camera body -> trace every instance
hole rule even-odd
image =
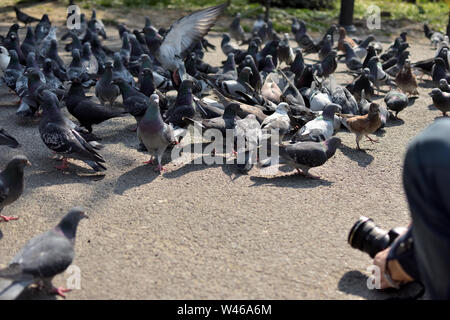
[[[406,231],[406,228],[402,227],[394,228],[388,231],[382,229],[377,226],[372,219],[362,216],[361,216],[359,220],[353,225],[348,236],[348,242],[352,247],[368,254],[373,259],[377,253],[389,247],[395,240],[398,236]]]

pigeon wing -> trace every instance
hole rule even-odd
[[[195,12],[176,21],[171,27],[160,48],[161,55],[168,56],[176,56],[183,58],[189,48],[190,48],[204,37],[215,23],[216,19],[223,13],[228,4],[227,3],[212,7],[199,11]]]

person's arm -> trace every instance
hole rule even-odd
[[[392,287],[397,288],[404,284],[415,280],[419,280],[419,275],[415,259],[411,226],[406,233],[398,237],[394,243],[388,248],[378,253],[374,259],[374,264],[380,268],[381,277],[380,282],[381,289],[384,289]]]

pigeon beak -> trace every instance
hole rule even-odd
[[[89,219],[89,216],[85,213],[83,212],[81,215],[81,219],[85,219],[83,218]]]
[[[31,162],[27,160],[26,162],[26,166],[32,166]]]

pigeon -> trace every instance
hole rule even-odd
[[[362,63],[360,59],[356,54],[350,44],[344,41],[343,45],[345,50],[345,62],[348,69],[352,71],[359,71],[362,67]]]
[[[100,101],[103,106],[107,101],[111,107],[113,106],[115,101],[120,94],[120,88],[116,85],[111,83],[113,79],[113,75],[112,71],[113,67],[112,63],[109,60],[105,65],[105,69],[99,80],[97,81],[95,89],[95,95]]]
[[[137,125],[145,113],[148,107],[149,99],[146,95],[140,92],[130,85],[127,81],[122,78],[113,78],[112,84],[116,85],[119,87],[122,97],[123,103],[125,110],[133,116],[136,119]]]
[[[246,40],[245,32],[244,31],[240,23],[241,15],[240,13],[237,13],[235,18],[232,21],[229,28],[230,28],[230,33],[231,37],[235,39],[236,41],[245,42]]]
[[[333,91],[332,90],[331,97],[331,102],[332,102],[340,106],[341,106],[342,112],[342,113],[349,114],[357,114],[358,112],[358,105],[355,98],[354,97],[345,87],[338,86],[337,85]]]
[[[369,68],[365,68],[360,76],[352,83],[346,86],[346,87],[354,96],[356,100],[360,100],[362,90],[366,91],[365,92],[365,96],[371,101],[374,96],[374,89],[371,82],[369,78],[370,74],[370,70]]]
[[[16,88],[16,82],[23,73],[24,72],[24,68],[19,62],[18,56],[15,50],[10,50],[9,52],[10,60],[8,65],[6,69],[3,73],[2,80],[11,90],[15,90]]]
[[[349,47],[354,48],[357,46],[354,40],[347,36],[346,31],[343,27],[339,27],[339,32],[338,47],[337,47],[339,51],[346,52],[347,52],[346,47],[345,49],[345,45],[346,43]]]
[[[392,80],[389,76],[383,69],[378,57],[374,55],[370,60],[368,64],[368,67],[370,71],[369,78],[373,84],[377,87],[377,91],[379,92],[380,90],[380,86],[385,85],[393,86],[394,84]]]
[[[133,86],[135,85],[135,81],[133,76],[132,75],[123,65],[120,53],[116,52],[114,55],[114,62],[112,72],[112,78],[114,79],[121,78],[125,80],[129,85]]]
[[[139,82],[139,90],[147,96],[150,97],[150,95],[154,93],[156,88],[155,87],[155,83],[152,70],[148,68],[144,68],[142,71],[141,78]]]
[[[254,90],[249,84],[252,73],[251,69],[249,67],[245,67],[239,74],[237,80],[231,80],[219,81],[221,80],[216,81],[215,85],[223,95],[231,97],[235,99],[241,99],[239,92],[246,93],[252,95]]]
[[[337,63],[336,58],[337,52],[333,49],[320,63],[313,65],[313,70],[317,72],[317,76],[323,77],[325,78],[329,76],[336,71],[337,67]]]
[[[408,102],[408,97],[404,94],[400,92],[396,91],[391,91],[385,95],[384,102],[385,102],[388,109],[394,111],[395,113],[395,118],[398,119],[398,113],[407,107],[409,100]]]
[[[307,28],[305,22],[300,20],[300,21],[295,18],[292,21],[291,31],[294,33],[295,39],[298,44],[300,48],[302,48],[305,54],[311,53],[315,53],[319,51],[319,47],[315,44],[313,39],[307,34]]]
[[[442,79],[446,79],[448,83],[449,81],[450,83],[450,73],[447,71],[444,60],[439,57],[434,59],[434,64],[432,68],[432,78],[434,86],[437,87],[439,86],[439,81]]]
[[[360,60],[364,60],[368,52],[368,48],[369,44],[375,40],[375,38],[373,35],[369,35],[366,39],[361,42],[357,47],[353,48],[356,55]]]
[[[85,43],[82,48],[81,53],[81,61],[83,66],[86,70],[86,72],[90,75],[97,75],[99,69],[98,62],[94,55],[92,54],[91,47],[90,43]]]
[[[18,155],[13,158],[7,165],[5,169],[0,173],[0,213],[2,212],[3,208],[11,204],[17,200],[22,194],[24,189],[24,166],[30,166],[31,164],[26,157],[22,155]],[[7,222],[11,220],[17,220],[18,218],[4,216],[0,214],[0,218]],[[0,130],[0,134],[3,133]],[[2,139],[1,135],[0,135],[0,139]]]
[[[281,101],[282,92],[278,85],[273,81],[271,77],[267,77],[265,82],[261,90],[261,95],[266,99],[276,104],[280,103]]]
[[[28,56],[28,53],[31,52],[37,52],[34,34],[33,32],[33,28],[32,28],[29,26],[28,25],[26,36],[20,47],[21,50],[25,56]]]
[[[14,32],[7,37],[3,43],[3,46],[9,50],[15,50],[17,54],[20,63],[25,65],[26,56],[23,53],[20,47],[20,43],[18,34]]]
[[[308,141],[285,145],[283,144],[279,146],[279,155],[283,163],[284,163],[296,169],[298,173],[306,177],[314,179],[320,179],[320,177],[312,175],[308,172],[311,168],[320,166],[326,163],[327,160],[334,156],[335,152],[341,141],[341,139],[337,137],[331,137],[324,141],[320,142]]]
[[[52,40],[57,41],[56,33],[57,31],[57,27],[51,27],[49,32],[45,37],[44,39],[38,42],[39,43],[38,48],[38,52],[41,56],[45,56],[45,54],[49,49],[51,45]]]
[[[450,87],[446,79],[441,79],[439,83],[439,89],[444,92],[450,93]]]
[[[92,13],[90,21],[88,23],[88,27],[90,27],[92,31],[96,32],[99,35],[104,39],[108,39],[107,38],[105,27],[101,19],[97,18],[96,15],[96,10],[94,9],[92,9]]]
[[[18,7],[14,6],[14,12],[15,10],[17,20],[25,24],[26,25],[30,23],[41,21],[38,19],[28,15],[20,10]]]
[[[164,123],[160,112],[158,95],[154,94],[150,96],[147,110],[138,125],[137,132],[138,138],[145,146],[151,155],[151,159],[147,163],[153,163],[153,158],[156,157],[157,163],[157,168],[154,170],[159,172],[167,170],[161,166],[161,159],[164,152],[169,145],[173,145],[179,143],[175,137],[174,130],[171,124]]]
[[[222,52],[226,55],[230,54],[231,53],[236,54],[241,52],[241,50],[234,48],[230,42],[231,40],[230,36],[228,34],[224,33],[222,36],[221,45]]]
[[[411,68],[410,60],[408,58],[404,63],[403,67],[397,75],[395,79],[397,85],[401,90],[409,95],[419,95],[417,88],[418,88],[417,82],[414,74],[412,73]]]
[[[68,162],[66,158],[71,158],[80,160],[86,163],[96,171],[107,170],[103,164],[105,161],[102,156],[98,154],[95,148],[99,148],[98,144],[88,143],[76,130],[69,126],[60,109],[57,97],[51,91],[45,90],[40,95],[42,103],[43,114],[39,126],[40,135],[42,140],[47,147],[54,152],[63,156],[62,165],[55,168],[62,170],[67,168]]]
[[[442,112],[443,116],[447,116],[447,112],[449,112],[450,110],[450,93],[443,92],[438,88],[434,88],[429,94],[432,98],[434,106],[439,110]]]
[[[51,23],[49,19],[47,14],[44,14],[41,19],[38,23],[35,28],[35,39],[37,43],[38,43],[45,38],[50,31],[51,25]]]
[[[0,70],[3,71],[7,69],[10,60],[10,56],[8,51],[5,47],[1,46],[0,47]]]
[[[263,14],[259,14],[252,27],[252,34],[257,34],[262,27],[263,27],[265,23],[264,19],[264,15]]]
[[[245,173],[249,171],[257,161],[257,149],[262,138],[262,131],[259,123],[256,118],[255,114],[249,114],[243,119],[237,120],[235,126],[233,135],[234,135],[237,146],[235,149],[237,153],[237,168],[239,172]]]
[[[224,11],[229,3],[219,5],[201,10],[193,13],[180,19],[172,25],[164,39],[152,29],[148,27],[144,27],[145,38],[150,51],[164,69],[171,71],[174,75],[178,73],[178,84],[185,78],[185,70],[183,60],[186,57],[190,47],[206,35],[215,23],[217,19]]]
[[[365,136],[373,143],[378,142],[378,140],[372,139],[368,135],[373,133],[381,127],[381,121],[379,109],[379,105],[376,103],[371,103],[368,114],[361,116],[352,116],[346,117],[342,115],[341,121],[344,126],[351,132],[356,135],[356,139],[357,149],[361,150],[359,143],[361,139]]]
[[[328,139],[333,135],[334,131],[334,119],[335,113],[342,109],[339,105],[332,103],[325,107],[322,114],[314,119],[308,122],[301,128],[298,131],[292,139],[293,142],[306,141],[313,141],[317,142],[324,141]]]
[[[72,60],[68,68],[67,69],[67,74],[68,78],[72,81],[76,78],[80,79],[85,87],[87,88],[91,86],[96,83],[92,80],[90,80],[90,77],[87,71],[87,68],[84,67],[82,63],[80,53],[78,49],[74,49],[72,53]]]
[[[283,61],[286,65],[290,65],[294,62],[295,56],[293,50],[290,46],[289,43],[289,37],[287,33],[285,33],[282,40],[280,41],[278,49],[278,57],[280,61],[280,65]]]
[[[318,53],[319,57],[320,60],[322,61],[332,50],[333,49],[332,44],[332,37],[331,35],[327,35],[325,39],[324,38],[323,43]]]
[[[25,288],[34,283],[38,284],[50,293],[59,295],[65,297],[64,293],[70,291],[69,289],[55,288],[51,282],[54,276],[63,272],[69,267],[73,260],[74,256],[74,247],[77,228],[80,220],[88,217],[81,208],[73,208],[64,216],[56,227],[49,231],[32,238],[11,261],[7,267],[0,270],[0,300],[12,300],[17,298]]]
[[[80,94],[84,94],[79,96],[79,103],[68,103],[67,108],[70,114],[76,118],[79,122],[81,126],[87,129],[89,133],[92,133],[92,124],[99,124],[105,121],[113,118],[126,116],[127,112],[111,111],[110,109],[96,103],[85,97],[83,90],[79,85],[80,85],[79,79],[74,79],[71,88],[72,90],[78,83]],[[73,95],[74,94],[71,89],[70,94]]]
[[[281,142],[285,135],[289,132],[291,128],[290,123],[290,119],[288,115],[289,105],[284,102],[279,103],[274,113],[271,115],[265,118],[261,125],[261,129],[269,131],[271,133],[272,129],[278,131],[279,139]]]

